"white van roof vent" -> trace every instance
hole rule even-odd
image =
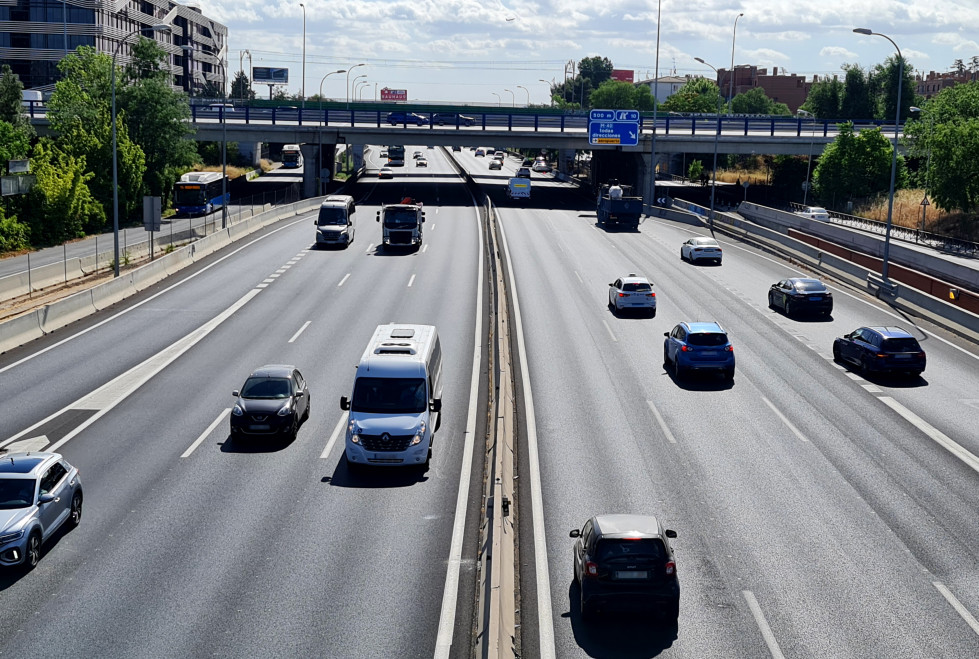
[[[402,342],[398,343],[394,342],[386,342],[379,345],[374,352],[379,355],[415,355],[416,351],[412,344],[407,342]]]
[[[416,329],[411,328],[396,328],[391,330],[390,338],[395,339],[404,339],[413,338]]]

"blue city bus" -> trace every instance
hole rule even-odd
[[[282,150],[282,164],[284,168],[301,168],[304,164],[302,155],[300,145],[296,144],[286,144]]]
[[[223,184],[223,178],[221,172],[189,172],[181,177],[174,187],[174,204],[176,212],[181,215],[196,215],[209,214],[214,210],[220,208],[230,201],[230,193],[226,196],[221,193],[227,188]]]

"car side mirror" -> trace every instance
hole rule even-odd
[[[238,390],[233,390],[232,395],[232,396],[237,398],[238,397],[240,396],[240,391]]]
[[[55,501],[55,496],[50,493],[46,493],[39,496],[38,503],[40,505],[50,503]]]
[[[670,336],[670,333],[668,332],[664,332],[663,336],[668,337]]]
[[[666,537],[673,539],[677,538],[677,534],[675,530],[670,529],[666,529],[665,532]]]
[[[614,283],[609,283],[608,285],[609,287],[613,287],[614,285]]]
[[[350,402],[347,396],[342,396],[340,400],[340,406],[341,410],[350,410]]]
[[[440,398],[436,398],[431,400],[429,406],[430,411],[435,412],[440,412],[442,408],[442,402]]]
[[[572,531],[571,529],[569,536],[573,538],[581,537],[581,533],[580,529],[573,529]]]

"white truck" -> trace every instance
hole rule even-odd
[[[505,193],[509,200],[524,199],[529,199],[531,195],[531,181],[529,178],[517,177],[508,179],[508,184]]]
[[[423,224],[425,220],[422,202],[415,202],[411,197],[405,197],[400,204],[382,205],[381,210],[377,212],[377,221],[382,224],[382,241],[384,246],[400,246],[420,248],[423,240]]]

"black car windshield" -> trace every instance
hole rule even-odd
[[[687,342],[689,345],[711,347],[723,346],[727,344],[728,340],[726,335],[721,333],[692,333],[688,335]]]
[[[24,508],[32,505],[36,484],[36,479],[17,479],[8,478],[4,479],[0,479],[0,509],[7,510]]]
[[[385,224],[390,225],[407,226],[412,227],[416,225],[417,221],[417,213],[413,210],[385,210],[384,219]]]
[[[318,226],[331,225],[346,225],[347,223],[346,213],[344,208],[334,208],[328,207],[326,208],[321,208],[319,212],[318,221]]]
[[[663,559],[665,555],[665,549],[661,540],[654,538],[644,538],[640,539],[606,539],[599,542],[597,550],[597,557],[600,562],[609,560],[641,558],[650,559]]]
[[[291,392],[290,380],[283,378],[253,377],[247,380],[244,385],[241,392],[241,397],[251,399],[284,399],[289,397]]]
[[[882,349],[888,352],[917,352],[921,350],[920,346],[915,338],[907,337],[905,338],[891,338],[883,340]]]
[[[630,292],[649,292],[652,290],[650,285],[647,283],[623,283],[623,291]]]
[[[798,281],[794,283],[796,291],[815,292],[825,292],[826,288],[823,283],[816,281]]]
[[[424,378],[383,378],[361,377],[356,379],[350,411],[368,413],[397,414],[417,414],[426,410],[426,384]]]

